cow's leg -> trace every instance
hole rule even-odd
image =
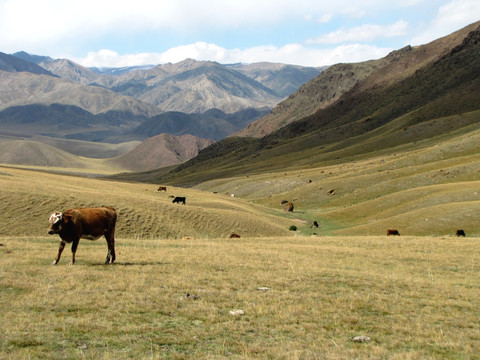
[[[57,265],[60,259],[60,258],[65,246],[65,242],[61,241],[60,240],[59,248],[56,259],[53,261],[52,265]]]
[[[79,239],[74,239],[76,240],[73,240],[71,248],[72,254],[72,259],[70,265],[74,265],[75,261],[75,254],[79,243]]]
[[[106,242],[107,240],[108,249],[105,265],[112,264],[113,264],[116,258],[115,251],[114,240],[114,236],[113,232],[110,232],[105,234]]]

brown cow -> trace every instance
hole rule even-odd
[[[395,235],[398,236],[400,235],[398,231],[399,230],[393,229],[388,229],[387,232],[387,236]]]
[[[284,211],[291,212],[295,211],[294,210],[294,206],[293,203],[290,202],[288,203],[284,206]]]
[[[50,225],[48,229],[48,234],[59,234],[61,239],[57,257],[53,262],[53,266],[58,263],[66,243],[72,243],[71,249],[72,253],[71,265],[75,264],[75,255],[79,242],[80,238],[95,240],[104,235],[107,241],[108,249],[105,264],[113,263],[116,259],[114,245],[114,235],[117,216],[115,209],[108,207],[100,207],[98,208],[77,208],[65,210],[64,212],[56,212],[51,215],[49,219]]]
[[[158,186],[160,187],[156,190],[159,191],[167,191],[167,187],[165,186]]]
[[[230,236],[230,238],[240,238],[240,235],[236,234],[237,233],[232,233]]]

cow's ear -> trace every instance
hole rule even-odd
[[[72,222],[73,220],[73,216],[70,214],[64,214],[63,219],[64,223]]]

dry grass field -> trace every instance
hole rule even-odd
[[[480,359],[480,253],[478,231],[479,199],[478,162],[475,154],[439,161],[434,152],[419,150],[414,156],[393,155],[326,167],[219,180],[190,189],[167,186],[167,192],[157,192],[158,185],[105,180],[11,167],[0,167],[0,199],[3,211],[0,223],[0,301],[1,310],[0,358],[11,359],[227,359]],[[58,248],[58,236],[46,236],[49,213],[72,207],[111,205],[119,212],[116,236],[117,263],[111,266],[102,265],[107,251],[105,239],[80,241],[75,266],[69,266],[70,252],[68,245],[58,266],[50,266]],[[294,213],[283,212],[280,202],[284,197],[296,203]],[[380,236],[390,224],[398,227],[403,236]],[[458,238],[451,233],[460,223],[468,237]],[[187,197],[186,206],[171,203],[174,195]],[[366,336],[371,340],[364,343],[352,341],[355,336]],[[429,158],[414,169],[415,157]],[[317,230],[309,227],[314,218],[321,224]],[[228,239],[232,231],[241,235],[241,239]],[[299,227],[297,232],[287,230],[293,224]],[[397,175],[388,182],[387,171]],[[231,315],[234,310],[243,310],[243,315]],[[328,189],[336,189],[335,195],[327,195]]]
[[[284,237],[229,239],[117,239],[117,263],[108,267],[102,264],[107,249],[104,241],[80,242],[76,265],[70,266],[64,257],[58,266],[49,265],[56,254],[57,242],[45,237],[12,237],[2,236],[0,251],[0,305],[2,309],[0,341],[0,359],[345,359],[475,359],[480,355],[480,253],[477,238],[407,237]],[[364,335],[370,342],[358,343],[351,339]],[[231,315],[233,310],[243,310],[243,315]]]
[[[227,237],[233,232],[245,236],[283,235],[288,237],[291,222],[288,218],[268,213],[268,209],[238,198],[233,198],[228,194],[217,194],[190,189],[177,188],[168,186],[166,192],[157,192],[158,185],[120,182],[69,176],[9,167],[0,167],[0,199],[4,210],[0,224],[0,235],[15,236],[40,236],[45,234],[48,226],[48,218],[53,212],[75,207],[112,206],[118,210],[117,236],[127,238],[172,238],[195,237],[210,238]],[[188,202],[185,206],[172,203],[172,196],[185,196]]]

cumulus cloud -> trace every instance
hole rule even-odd
[[[82,65],[90,67],[117,67],[149,64],[153,65],[178,62],[188,58],[200,60],[216,61],[223,64],[240,62],[247,63],[264,62],[262,61],[292,64],[301,64],[307,66],[317,66],[330,65],[342,62],[356,62],[379,58],[384,56],[394,49],[388,48],[379,48],[374,46],[360,44],[342,45],[334,48],[318,49],[304,46],[300,44],[290,44],[280,47],[276,47],[272,45],[251,47],[243,50],[237,49],[226,49],[217,45],[203,42],[199,42],[191,44],[172,48],[162,53],[145,53],[121,55],[114,51],[105,49],[97,52],[89,52],[87,57],[74,60]]]
[[[480,10],[480,2],[476,0],[440,0],[436,2],[421,0],[406,0],[398,3],[381,0],[364,0],[358,3],[347,0],[261,0],[225,1],[221,0],[92,0],[0,0],[0,51],[9,53],[22,50],[35,54],[71,58],[86,66],[121,66],[175,62],[188,58],[217,61],[222,63],[267,61],[316,66],[332,64],[338,62],[352,62],[381,57],[393,49],[382,47],[386,38],[393,43],[414,44],[427,42],[456,30],[470,22],[476,21]],[[419,16],[408,16],[420,7],[429,9],[421,14],[423,19],[418,20]],[[379,25],[380,19],[386,18],[393,19],[389,25]],[[411,41],[412,29],[423,32]],[[164,39],[171,34],[172,40]]]

